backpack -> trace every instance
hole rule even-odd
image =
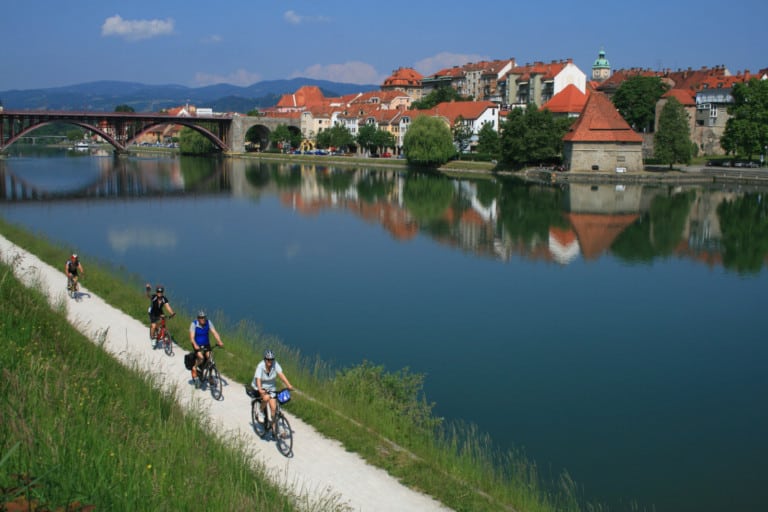
[[[195,362],[196,357],[195,352],[188,352],[184,357],[184,364],[187,370],[192,370],[193,367]]]

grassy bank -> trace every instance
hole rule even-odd
[[[38,503],[32,510],[51,510],[58,507],[74,510],[73,504],[93,505],[96,510],[194,510],[202,504],[203,509],[227,512],[235,510],[295,510],[285,493],[269,483],[261,469],[254,469],[241,450],[223,445],[192,417],[186,416],[172,396],[163,396],[84,337],[67,323],[62,308],[54,312],[39,292],[25,288],[4,264],[0,264],[0,303],[4,304],[0,322],[3,349],[0,354],[0,510],[6,510],[11,502]]]
[[[403,370],[392,373],[377,365],[364,362],[357,366],[339,370],[282,345],[279,340],[265,337],[246,322],[233,323],[220,315],[213,316],[225,340],[226,350],[217,353],[217,361],[223,372],[239,382],[249,382],[260,353],[268,346],[274,349],[292,382],[300,391],[287,409],[289,413],[297,415],[328,436],[340,440],[348,449],[358,453],[371,463],[385,469],[411,487],[424,491],[457,510],[488,511],[505,510],[538,511],[579,509],[574,485],[566,476],[556,485],[542,486],[535,466],[517,453],[499,453],[492,448],[490,440],[470,425],[448,425],[432,414],[432,408],[422,391],[422,376]],[[143,281],[120,270],[96,263],[83,254],[86,271],[84,284],[108,302],[141,321],[146,322],[146,300],[143,295]],[[13,226],[0,222],[0,233],[57,268],[73,248],[61,248]],[[169,322],[171,331],[183,334],[190,318],[189,312],[179,311],[179,317]],[[101,406],[110,407],[105,396],[94,407],[94,413]],[[153,445],[150,453],[164,451],[165,445]],[[31,376],[22,382],[36,382],[43,376]],[[112,401],[123,403],[123,392],[117,398],[113,392]],[[100,368],[101,364],[89,362],[85,368]],[[110,460],[102,456],[95,464],[107,464]],[[162,407],[158,405],[156,415],[163,416]],[[61,442],[69,443],[70,438],[62,437]],[[164,407],[175,410],[169,401]],[[59,315],[57,323],[64,322]]]

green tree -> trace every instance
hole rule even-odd
[[[116,112],[131,113],[135,112],[134,108],[126,104],[121,104],[116,106],[114,111]]]
[[[720,142],[722,147],[729,153],[743,156],[749,159],[754,155],[763,154],[768,143],[768,81],[753,78],[748,82],[735,84],[732,91],[734,102],[728,109],[730,117],[726,123],[725,130]]]
[[[563,146],[562,139],[570,124],[570,120],[563,121],[555,118],[549,110],[539,110],[534,104],[530,104],[524,109],[513,109],[502,124],[500,138],[502,163],[513,168],[518,168],[531,163],[552,163],[561,159]]]
[[[292,143],[293,135],[287,125],[281,124],[276,127],[269,135],[270,142],[284,151],[289,151],[293,147],[297,147]]]
[[[427,166],[438,166],[446,162],[455,155],[456,151],[454,146],[451,132],[444,122],[437,118],[429,116],[419,116],[414,119],[405,135],[403,143],[403,150],[409,163]]]
[[[689,117],[682,104],[675,97],[670,97],[660,112],[658,130],[654,136],[654,155],[664,164],[668,164],[671,170],[674,163],[690,163],[692,156],[693,143],[690,138],[689,125]]]
[[[317,145],[322,148],[332,148],[330,147],[347,149],[350,145],[354,144],[354,137],[346,126],[336,125],[328,129],[321,131],[316,138]]]
[[[467,151],[470,145],[473,134],[471,125],[466,122],[462,116],[458,116],[454,121],[454,125],[452,130],[453,140],[459,153],[463,153]]]
[[[376,146],[376,136],[377,128],[375,125],[366,123],[360,126],[356,139],[358,146],[367,153],[372,151]]]
[[[379,152],[387,148],[394,148],[396,141],[394,135],[388,131],[379,129],[375,132],[374,137],[374,142],[375,146]]]
[[[499,159],[501,146],[499,134],[493,127],[492,123],[486,121],[482,126],[478,132],[478,137],[477,154],[484,155],[494,159]]]
[[[462,97],[455,89],[449,86],[444,86],[431,91],[427,96],[418,101],[411,102],[410,110],[423,110],[430,109],[443,102],[458,101],[469,101],[471,98]]]
[[[624,119],[638,132],[653,131],[655,119],[655,110],[656,104],[661,97],[669,88],[659,77],[634,76],[624,81],[617,89],[612,99],[614,104]]]
[[[198,132],[188,127],[185,127],[181,129],[179,140],[181,154],[208,154],[215,151],[215,147],[211,141]]]
[[[82,140],[84,137],[85,131],[81,129],[75,128],[76,129],[71,129],[66,131],[66,136],[69,141],[75,141]]]
[[[247,116],[258,117],[260,117],[264,115],[258,109],[254,108],[246,113]]]

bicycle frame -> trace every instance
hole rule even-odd
[[[201,365],[197,366],[201,383],[204,385],[208,384],[213,398],[217,400],[222,400],[222,380],[214,359],[213,354],[215,346],[212,346],[208,349],[203,351],[204,353],[204,361]]]
[[[166,321],[166,316],[163,314],[161,314],[159,325],[157,328],[156,339],[162,343],[164,350],[167,355],[172,356],[174,352],[173,351],[173,341],[171,336],[167,328]]]

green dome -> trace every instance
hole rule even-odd
[[[605,57],[605,52],[606,51],[602,50],[599,53],[598,59],[596,59],[594,63],[593,68],[610,68],[610,64],[609,62]]]

